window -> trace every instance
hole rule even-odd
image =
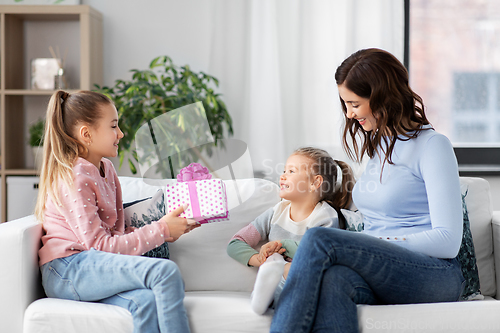
[[[468,0],[451,1],[447,0],[405,0],[408,36],[407,41],[408,62],[411,87],[423,98],[426,109],[426,114],[436,130],[446,135],[453,143],[462,174],[469,172],[478,172],[482,174],[500,174],[500,37],[500,1]]]
[[[451,113],[452,117],[451,140],[458,142],[493,143],[500,142],[500,100],[499,96],[500,80],[500,74],[484,72],[472,73],[467,72],[463,73],[458,72],[453,74],[453,86],[452,99],[453,105]]]

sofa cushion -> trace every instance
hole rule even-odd
[[[491,224],[492,216],[492,208],[490,200],[490,187],[488,182],[482,178],[470,177],[460,177],[460,181],[461,185],[466,185],[468,189],[468,193],[465,200],[467,206],[471,230],[475,251],[482,295],[489,296],[495,296],[496,292],[496,285],[493,247],[492,228]]]
[[[75,333],[133,333],[133,324],[132,317],[127,310],[117,306],[90,302],[83,302],[49,298],[45,298],[32,303],[26,310],[24,321],[24,332],[49,333],[64,333],[68,332]],[[270,310],[262,316],[255,314],[250,307],[250,293],[246,292],[187,292],[184,301],[188,316],[191,331],[207,333],[232,333],[237,331],[259,333],[269,332],[273,312]]]
[[[467,205],[465,201],[467,194],[468,188],[466,185],[462,185],[462,200],[463,222],[463,232],[462,243],[457,258],[460,263],[463,277],[464,277],[465,281],[464,289],[461,296],[462,301],[463,300],[483,299],[480,293],[480,284],[476,260],[474,245],[470,228],[470,221],[469,221]]]
[[[112,305],[98,303],[86,302],[49,298],[43,298],[31,304],[26,310],[24,318],[23,332],[50,333],[65,333],[69,332],[76,333],[133,333],[133,322],[132,317],[129,311],[123,308]]]
[[[123,203],[125,224],[128,226],[139,228],[147,224],[151,224],[151,222],[157,221],[165,215],[164,192],[160,189],[151,197],[134,201],[129,203]],[[169,259],[169,252],[168,243],[166,242],[161,245],[145,253],[144,256],[156,258],[160,258]]]
[[[273,310],[269,310],[263,315],[258,315],[251,310],[250,303],[250,293],[246,292],[187,292],[185,297],[184,304],[188,313],[190,327],[192,332],[214,333],[230,333],[239,332],[268,333],[270,328],[273,312]]]
[[[371,333],[375,332],[392,333],[411,332],[416,333],[473,332],[477,333],[484,332],[493,332],[497,331],[499,326],[498,317],[500,310],[500,302],[493,300],[486,300],[482,301],[461,302],[443,303],[432,303],[401,305],[378,305],[374,306],[364,305],[358,305],[359,333]]]

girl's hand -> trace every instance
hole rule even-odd
[[[177,240],[181,236],[186,233],[200,226],[200,224],[198,224],[193,220],[180,217],[178,215],[182,214],[187,207],[187,205],[184,205],[177,208],[168,214],[167,214],[158,221],[161,223],[165,223],[168,227],[170,233],[170,237],[166,238],[165,241],[169,242],[173,242]]]
[[[249,259],[248,264],[249,266],[258,267],[264,263],[267,258],[262,256],[259,254],[255,254]]]
[[[272,241],[262,245],[262,246],[260,250],[259,255],[265,259],[275,253],[283,254],[287,250],[284,248],[282,248],[282,243],[278,241]]]
[[[261,246],[260,252],[258,254],[254,254],[248,261],[248,265],[255,267],[259,267],[261,265],[266,261],[268,257],[275,253],[283,254],[286,250],[287,249],[283,248],[281,242],[277,241],[271,241]]]

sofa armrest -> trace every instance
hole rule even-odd
[[[495,270],[497,293],[495,297],[500,300],[500,242],[500,211],[494,211],[492,217],[492,231],[493,237]]]
[[[33,215],[0,224],[0,254],[2,266],[2,272],[0,275],[0,322],[2,327],[2,331],[17,333],[21,333],[23,329],[23,320],[25,309],[35,300],[43,296],[38,263],[38,252],[41,243],[42,227],[35,219]]]

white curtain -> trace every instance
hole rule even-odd
[[[220,88],[234,122],[234,138],[244,141],[248,146],[254,171],[272,180],[281,172],[287,157],[295,148],[308,145],[316,146],[328,150],[336,159],[346,159],[341,147],[341,131],[343,123],[334,74],[337,67],[348,55],[361,48],[376,47],[390,51],[402,61],[404,42],[404,0],[213,0],[211,10],[207,15],[211,15],[210,51],[209,72],[221,80]]]

